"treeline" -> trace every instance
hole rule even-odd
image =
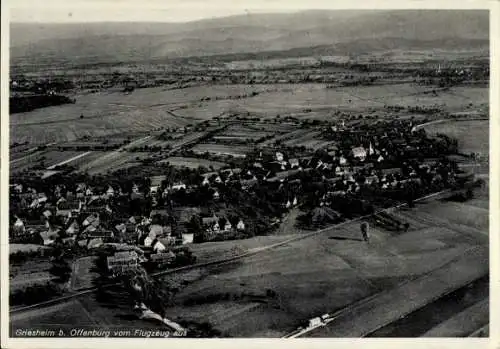
[[[24,289],[16,290],[10,293],[9,298],[9,304],[14,306],[19,305],[30,305],[42,302],[60,296],[62,293],[61,288],[54,284],[49,282],[43,284],[35,284]]]
[[[52,106],[60,105],[64,104],[75,103],[75,100],[71,99],[66,96],[59,95],[53,94],[42,94],[44,95],[21,96],[16,96],[10,97],[9,106],[9,110],[11,114],[31,111],[37,109]]]

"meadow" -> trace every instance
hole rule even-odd
[[[197,158],[181,157],[170,157],[159,162],[161,163],[168,163],[172,166],[177,167],[185,167],[195,169],[202,166],[208,168],[212,167],[215,171],[227,165],[225,163],[217,161],[213,161],[204,159]]]
[[[397,234],[372,227],[370,245],[360,241],[359,224],[354,223],[331,229],[319,235],[285,245],[229,264],[208,269],[194,278],[186,276],[186,286],[176,295],[175,304],[168,310],[172,318],[198,322],[208,322],[227,336],[244,337],[249,336],[276,337],[296,328],[303,320],[331,312],[375,293],[389,289],[410,278],[431,271],[461,255],[471,246],[484,245],[486,241],[479,239],[472,239],[470,235],[451,227],[443,227],[439,218],[433,223],[421,218],[420,211],[404,211],[404,215],[420,223],[412,225],[406,234]],[[198,254],[213,249],[224,251],[239,246],[242,242],[223,242],[197,246]],[[443,204],[450,209],[454,205]],[[440,215],[435,209],[432,214]]]
[[[455,121],[433,124],[425,127],[426,131],[430,133],[437,134],[437,133],[446,134],[458,140],[460,150],[466,153],[475,152],[481,153],[486,157],[489,153],[489,120],[471,120],[469,121]]]
[[[484,87],[458,87],[432,94],[432,88],[406,83],[386,85],[328,88],[323,84],[226,85],[197,86],[182,89],[168,90],[161,88],[150,88],[138,89],[129,94],[118,92],[103,92],[92,94],[75,95],[76,104],[65,105],[40,109],[31,112],[12,115],[10,121],[10,143],[27,141],[31,144],[41,144],[52,142],[72,141],[85,136],[106,136],[121,133],[142,132],[169,127],[179,128],[199,121],[236,114],[250,114],[265,118],[273,118],[277,115],[301,115],[311,113],[320,113],[314,118],[332,118],[330,110],[338,110],[357,112],[364,112],[368,109],[383,110],[384,105],[421,106],[431,106],[444,104],[444,108],[450,111],[464,111],[470,103],[484,107],[488,102],[488,89]],[[237,98],[233,96],[251,95],[254,91],[257,95],[246,98]]]
[[[191,150],[199,154],[203,154],[206,152],[211,153],[217,155],[230,155],[236,157],[245,157],[246,155],[252,148],[248,146],[238,145],[210,144],[212,143],[201,143],[194,146]]]

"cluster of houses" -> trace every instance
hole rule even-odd
[[[213,202],[225,203],[225,187],[238,183],[244,191],[255,185],[267,183],[269,190],[279,190],[283,185],[306,178],[310,175],[320,175],[334,193],[355,195],[366,185],[383,192],[403,187],[408,183],[436,183],[448,180],[456,175],[456,168],[440,159],[424,157],[438,147],[440,140],[432,140],[408,120],[395,122],[377,123],[363,127],[346,126],[344,122],[324,130],[323,136],[331,140],[325,148],[315,152],[302,154],[288,148],[268,147],[248,156],[239,168],[228,168],[200,175],[197,181],[168,183],[165,176],[151,177],[147,186],[134,184],[128,191],[118,185],[96,188],[83,183],[72,185],[70,190],[64,185],[56,185],[42,193],[19,184],[11,184],[11,210],[15,218],[12,222],[10,235],[11,241],[33,241],[34,236],[41,243],[48,246],[58,240],[88,248],[93,248],[109,241],[143,245],[159,251],[166,249],[168,245],[193,242],[193,238],[184,230],[173,232],[171,223],[172,207],[165,204],[179,192],[207,191]],[[211,214],[202,218],[202,229],[210,236],[236,231],[246,231],[244,217],[230,219]],[[282,206],[287,209],[298,206],[302,198],[296,191],[285,197]],[[129,208],[135,202],[150,206],[151,210],[138,216],[131,214]]]
[[[24,241],[39,242],[45,245],[50,245],[59,240],[66,244],[77,244],[83,247],[92,248],[97,247],[107,242],[132,242],[140,238],[146,231],[154,238],[158,236],[170,238],[168,229],[153,223],[154,210],[149,217],[127,217],[122,214],[116,215],[112,199],[119,196],[126,196],[130,198],[144,197],[137,186],[133,188],[131,193],[123,193],[120,188],[114,188],[110,185],[104,192],[97,192],[92,188],[83,184],[78,184],[75,191],[66,190],[63,186],[56,185],[49,193],[40,193],[32,188],[24,189],[22,184],[11,185],[11,201],[17,202],[14,222],[10,232],[11,241]]]
[[[134,183],[130,192],[125,192],[121,187],[109,185],[106,189],[93,188],[83,183],[77,184],[75,190],[69,190],[63,185],[56,185],[45,193],[41,193],[30,187],[25,188],[22,184],[12,184],[10,189],[13,214],[9,237],[11,242],[51,245],[58,241],[67,244],[77,244],[81,247],[91,249],[96,248],[106,243],[126,243],[150,248],[160,253],[170,246],[193,242],[193,234],[183,230],[173,235],[171,221],[172,211],[164,207],[157,206],[159,199],[182,190],[193,190],[194,188],[181,182],[166,186],[159,183],[165,178],[157,175],[152,181],[149,188],[140,187]],[[245,224],[242,218],[232,224],[226,217],[217,218],[213,216],[203,218],[203,227],[213,235],[234,230],[245,231]],[[152,207],[148,215],[127,215],[127,206],[119,205],[118,202],[127,203],[138,200],[142,203],[149,201]],[[204,185],[216,184],[224,185],[219,175],[209,179],[205,176]],[[218,200],[218,192],[214,191],[213,197]]]
[[[245,225],[242,219],[239,219],[235,225],[231,224],[230,220],[225,217],[218,217],[216,214],[211,217],[206,217],[202,218],[202,226],[208,234],[210,236],[216,235],[220,233],[226,233],[230,232],[234,229],[241,231],[245,231]]]

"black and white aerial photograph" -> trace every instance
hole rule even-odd
[[[15,339],[126,338],[345,338],[490,337],[489,200],[490,9],[331,9],[286,5],[285,1],[226,2],[215,0],[204,7],[201,1],[113,0],[34,1],[22,0],[9,3],[8,152],[8,187],[1,190],[8,199],[8,215],[2,218],[2,234],[8,244],[8,289],[1,290],[3,300],[8,302],[8,336]]]

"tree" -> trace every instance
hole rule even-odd
[[[48,272],[57,277],[56,281],[60,283],[66,283],[70,278],[72,269],[69,264],[65,259],[65,254],[61,243],[57,242],[55,248],[54,246],[52,261],[52,265]]]

